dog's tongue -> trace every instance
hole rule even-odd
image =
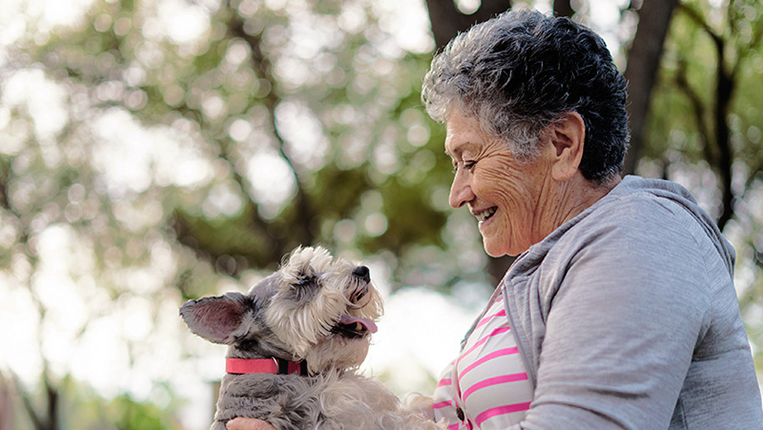
[[[378,329],[374,321],[369,319],[356,317],[347,315],[341,317],[340,323],[346,325],[351,325],[357,323],[359,323],[369,331],[372,333],[376,333]]]

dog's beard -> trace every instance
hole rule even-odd
[[[370,342],[367,337],[359,339],[349,339],[345,337],[337,335],[333,335],[309,350],[305,357],[308,367],[309,373],[314,374],[319,373],[329,368],[342,369],[346,369],[357,368],[365,359],[368,352]]]

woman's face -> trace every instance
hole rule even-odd
[[[460,113],[456,108],[448,117],[445,143],[446,153],[452,158],[455,174],[449,198],[450,205],[455,209],[465,205],[477,219],[485,250],[490,256],[518,255],[545,237],[551,231],[543,232],[545,224],[541,218],[545,202],[543,198],[551,177],[549,165],[544,150],[534,161],[519,163],[514,159],[506,142],[488,135],[481,130],[477,120]]]

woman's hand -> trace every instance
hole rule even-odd
[[[226,428],[229,430],[278,430],[268,423],[264,421],[256,419],[247,418],[243,418],[239,417],[232,420],[227,423]]]

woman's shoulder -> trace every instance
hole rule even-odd
[[[671,259],[677,258],[702,260],[702,255],[723,250],[721,236],[708,233],[712,228],[695,209],[690,207],[693,203],[670,194],[662,195],[651,190],[634,189],[626,193],[612,193],[590,208],[565,230],[561,232],[547,244],[547,254],[544,258],[546,264],[569,266],[570,262],[584,258],[603,265],[603,260],[613,260],[612,264],[631,264],[626,261],[657,264],[669,254]]]
[[[514,273],[527,275],[542,264],[547,267],[568,267],[572,261],[582,258],[611,259],[649,262],[673,254],[670,258],[693,259],[702,255],[720,255],[727,264],[733,261],[733,250],[717,228],[711,217],[704,212],[690,193],[680,185],[668,181],[650,180],[634,177],[627,177],[608,194],[576,217],[566,223],[520,257]]]
[[[581,240],[578,236],[595,235],[605,232],[622,234],[627,236],[665,234],[670,236],[676,234],[691,234],[691,230],[703,231],[715,229],[714,221],[699,205],[690,192],[680,185],[669,181],[632,177],[628,177],[610,193],[581,214],[580,219],[569,230],[566,239]],[[619,234],[610,234],[606,237],[616,238]]]

